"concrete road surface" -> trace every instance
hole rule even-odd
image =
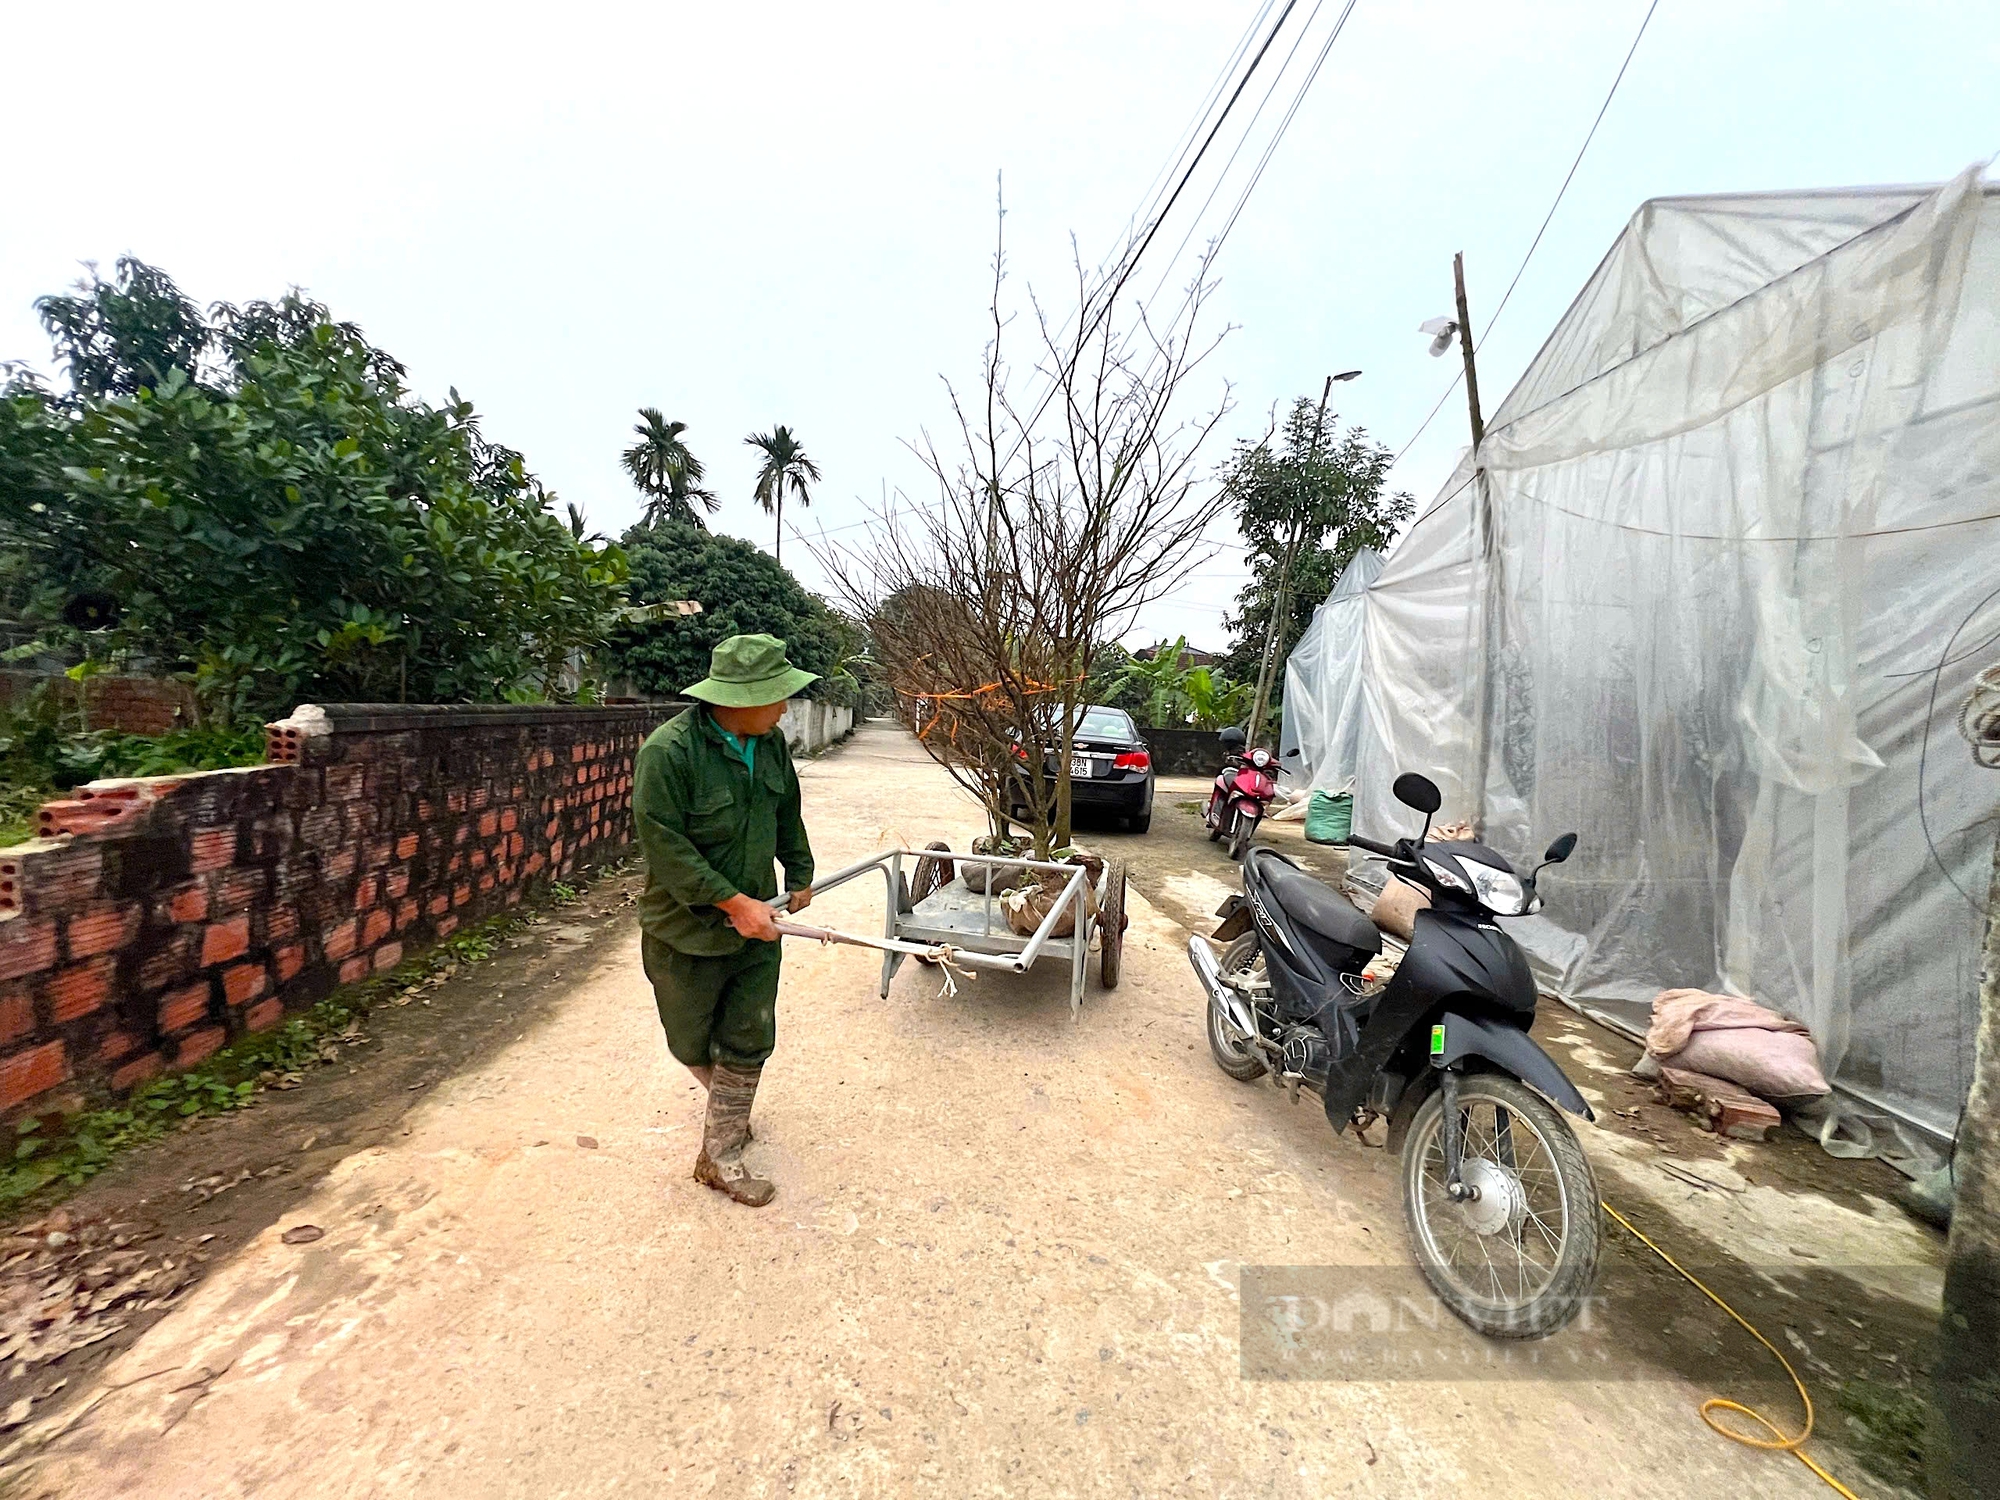
[[[1599,1379],[1247,1380],[1240,1376],[1238,1282],[1243,1265],[1407,1265],[1394,1176],[1384,1154],[1332,1136],[1318,1107],[1223,1077],[1208,1059],[1180,927],[1135,898],[1124,984],[1070,1016],[1064,974],[982,978],[947,997],[935,971],[908,967],[885,1003],[868,953],[789,945],[778,1044],[758,1105],[753,1160],[781,1185],[773,1207],[746,1211],[691,1181],[701,1097],[664,1049],[630,927],[568,967],[552,1016],[434,1092],[391,1145],[355,1154],[116,1360],[12,1492],[83,1497],[888,1496],[1619,1496],[1822,1493],[1797,1463],[1724,1444],[1696,1420],[1697,1386],[1629,1363]],[[900,731],[874,725],[803,771],[807,816],[823,869],[891,844],[967,839],[982,828],[978,812]],[[857,884],[818,904],[814,917],[878,931],[880,890]],[[325,1228],[316,1243],[282,1244],[281,1230],[305,1222]],[[1452,1324],[1438,1336],[1468,1358],[1479,1347]]]

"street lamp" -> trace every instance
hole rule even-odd
[[[1363,372],[1357,369],[1343,372],[1330,377],[1333,382],[1346,382],[1358,378]]]

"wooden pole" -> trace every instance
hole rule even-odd
[[[1463,267],[1463,257],[1461,252],[1454,255],[1455,296],[1459,338],[1464,364],[1473,446],[1476,454],[1484,435],[1484,426],[1479,397],[1474,344],[1471,331]]]
[[[1482,566],[1480,681],[1471,792],[1473,803],[1471,811],[1476,834],[1485,835],[1493,721],[1497,709],[1498,687],[1497,663],[1504,624],[1498,574],[1497,531],[1490,491],[1480,453],[1485,431],[1478,390],[1475,355],[1463,266],[1462,252],[1454,254],[1453,267],[1456,313],[1467,388]]]
[[[1248,734],[1249,747],[1254,748],[1262,732],[1274,676],[1277,648],[1288,602],[1289,580],[1297,551],[1302,542],[1307,516],[1304,499],[1301,495],[1301,503],[1282,559],[1279,583],[1267,629],[1267,636]],[[1316,461],[1333,377],[1329,375],[1325,382],[1307,460],[1308,464]]]

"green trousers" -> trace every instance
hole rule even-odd
[[[760,1068],[775,1048],[775,1013],[782,953],[781,943],[750,940],[738,953],[720,956],[695,956],[682,953],[649,934],[642,937],[643,968],[654,988],[657,1010],[673,1057],[687,1067],[722,1065],[742,1069]]]

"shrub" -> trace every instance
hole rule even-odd
[[[832,611],[774,559],[746,541],[671,521],[631,529],[623,537],[632,600],[642,605],[689,599],[702,603],[702,613],[621,624],[611,634],[604,656],[610,677],[626,677],[642,696],[671,698],[708,674],[712,647],[730,635],[761,632],[785,639],[793,664],[823,676],[805,696],[851,704],[854,679],[834,680],[844,660],[840,623]]]

